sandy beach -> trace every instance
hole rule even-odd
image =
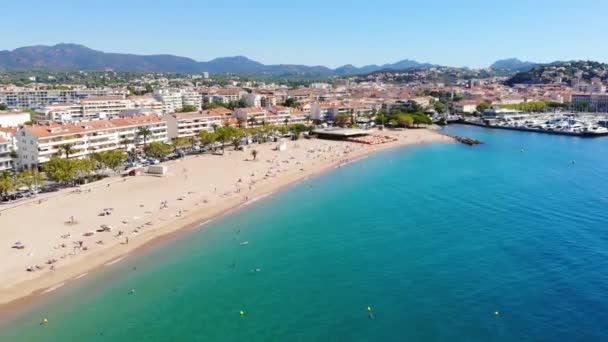
[[[124,178],[115,177],[88,185],[62,190],[60,194],[44,194],[24,204],[12,207],[8,205],[0,206],[0,304],[6,307],[19,298],[51,292],[64,284],[82,278],[84,274],[98,267],[118,262],[136,249],[180,230],[197,227],[208,220],[299,180],[324,171],[378,150],[399,146],[435,142],[449,142],[453,140],[431,129],[374,132],[374,134],[395,137],[398,141],[377,145],[310,139],[287,141],[287,151],[275,151],[276,143],[252,145],[245,151],[226,150],[225,155],[209,155],[191,156],[168,164],[168,175],[163,177],[143,176]],[[259,153],[255,162],[249,152],[255,148]],[[96,232],[103,225],[111,227],[111,231]],[[25,245],[23,249],[11,248],[17,241]],[[33,271],[27,271],[27,267],[33,267]]]

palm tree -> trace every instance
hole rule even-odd
[[[70,154],[76,152],[76,151],[73,144],[63,144],[58,147],[60,154],[65,154],[67,160],[68,158],[69,160]]]
[[[250,126],[254,126],[257,122],[257,120],[255,116],[251,116],[248,120],[248,121],[250,125]]]
[[[288,125],[290,120],[289,121],[289,117],[286,117],[283,122],[284,122],[285,126],[287,126]]]
[[[132,141],[132,140],[125,138],[123,139],[119,142],[119,143],[124,146],[125,151],[128,152],[128,147],[130,143],[131,145]]]
[[[306,115],[305,119],[307,124],[308,125],[309,125],[311,118],[311,116],[310,115]]]
[[[144,146],[146,146],[148,137],[152,135],[152,131],[148,128],[150,127],[140,127],[137,133],[138,136],[143,137],[143,142]]]

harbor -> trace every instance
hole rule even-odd
[[[546,113],[526,113],[512,110],[502,109],[491,109],[484,112],[483,117],[459,117],[448,122],[479,126],[481,127],[502,129],[543,133],[584,137],[595,137],[608,136],[608,116],[604,113],[580,113],[568,112]]]

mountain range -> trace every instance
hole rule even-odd
[[[334,69],[324,66],[311,66],[292,64],[282,64],[266,65],[243,56],[238,56],[217,58],[209,61],[199,61],[189,58],[166,54],[154,55],[142,55],[119,53],[110,53],[92,49],[82,45],[61,43],[53,46],[42,45],[23,47],[12,50],[0,50],[0,71],[12,71],[37,69],[58,70],[107,70],[139,72],[162,72],[195,73],[205,72],[216,73],[231,73],[243,75],[270,76],[338,76],[366,74],[384,70],[391,71],[432,68],[438,65],[406,59],[393,63],[378,65],[374,64],[359,67],[349,64]],[[512,58],[497,61],[490,67],[493,69],[514,72],[527,71],[540,64]]]
[[[64,70],[103,70],[110,69],[118,71],[198,73],[206,71],[212,73],[226,73],[280,76],[281,75],[336,76],[367,73],[385,69],[390,70],[400,70],[416,68],[427,68],[435,66],[428,63],[421,63],[411,60],[404,60],[390,64],[356,67],[352,65],[347,65],[334,69],[323,66],[311,66],[287,64],[266,65],[242,56],[218,58],[204,62],[185,57],[170,55],[141,55],[117,53],[108,53],[91,49],[85,46],[76,44],[58,44],[51,46],[40,45],[18,48],[11,51],[6,50],[0,51],[0,70],[9,71],[39,69]]]

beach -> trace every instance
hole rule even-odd
[[[400,146],[436,142],[451,142],[451,138],[429,129],[394,131],[377,131],[372,134],[395,137],[396,141],[378,145],[368,145],[351,142],[305,139],[286,141],[287,149],[283,151],[275,150],[277,143],[256,144],[248,146],[245,151],[237,151],[227,148],[224,155],[198,155],[167,163],[168,174],[161,177],[148,175],[124,178],[114,177],[88,185],[62,190],[60,194],[43,194],[24,204],[12,207],[8,205],[0,207],[0,257],[3,261],[0,265],[0,304],[7,305],[22,297],[49,293],[67,283],[84,277],[94,269],[119,262],[135,250],[177,232],[200,227],[203,223],[276,191],[285,186],[379,150]],[[253,148],[259,152],[255,161],[250,152]],[[25,247],[21,249],[11,248],[18,241]],[[109,227],[108,231],[97,232],[102,227]]]

